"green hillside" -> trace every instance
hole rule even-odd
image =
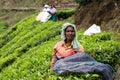
[[[8,29],[7,24],[5,21],[1,21],[0,24],[0,34],[1,34]]]
[[[24,19],[23,20],[16,24],[11,28],[7,30],[4,34],[0,35],[0,80],[87,80],[101,80],[101,76],[95,73],[93,74],[70,74],[66,76],[62,76],[58,75],[51,71],[49,71],[49,67],[53,51],[53,48],[56,43],[56,42],[60,41],[60,33],[62,24],[66,22],[65,21],[61,21],[55,22],[49,21],[45,23],[35,22],[36,14],[34,14]],[[116,41],[114,37],[113,33],[109,32],[102,32],[104,33],[94,35],[90,37],[91,36],[83,36],[83,34],[84,30],[78,30],[78,37],[79,41],[84,47],[86,52],[88,53],[98,61],[105,63],[107,63],[111,65],[116,69],[117,67],[114,65],[119,64],[120,64],[120,58],[119,60],[120,54],[119,56],[120,50],[120,42]],[[71,21],[72,16],[70,19],[71,20],[67,19],[66,21]]]

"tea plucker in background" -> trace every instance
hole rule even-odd
[[[51,16],[52,21],[56,22],[57,21],[57,17],[56,14],[57,10],[54,4],[53,3],[51,4],[50,5],[51,8],[50,11],[47,12],[52,15]]]
[[[62,59],[66,57],[70,56],[77,53],[78,52],[84,52],[84,49],[82,45],[79,45],[81,44],[77,41],[76,26],[73,24],[69,23],[65,23],[62,27],[61,38],[62,40],[55,45],[54,50],[53,56],[52,59],[50,67],[51,66],[52,69],[54,65],[57,60]]]

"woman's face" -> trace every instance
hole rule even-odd
[[[68,26],[65,31],[66,40],[72,41],[74,39],[75,35],[75,31],[73,27],[69,26]]]

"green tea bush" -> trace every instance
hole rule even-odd
[[[6,31],[8,27],[7,26],[7,22],[3,21],[5,22],[1,21],[0,24],[0,35],[2,35],[2,33]]]
[[[70,17],[75,13],[75,9],[70,9],[72,10],[67,9],[69,10],[58,10],[57,12],[57,16],[58,20],[65,19],[69,18]]]
[[[114,35],[110,32],[104,32],[90,36],[83,36],[81,35],[83,34],[79,33],[80,34],[78,35],[83,37],[79,37],[80,41],[84,46],[85,50],[88,54],[92,55],[92,57],[94,57],[97,61],[110,64],[110,66],[111,64],[114,68],[116,64],[120,64],[119,60],[120,61],[119,57],[120,55],[119,56],[120,50],[120,41],[119,43],[116,39],[115,41]]]

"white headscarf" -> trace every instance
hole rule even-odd
[[[65,30],[68,26],[72,26],[74,28],[75,32],[75,36],[73,40],[73,47],[76,51],[77,50],[80,48],[80,45],[78,41],[77,40],[77,36],[76,31],[77,33],[76,26],[73,24],[69,23],[65,23],[64,25],[63,23],[61,35],[61,39],[64,40],[66,39],[65,34]]]

